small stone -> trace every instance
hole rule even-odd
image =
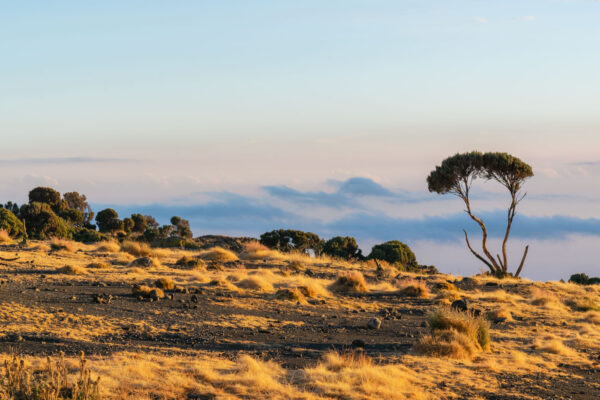
[[[355,339],[354,341],[353,339],[351,346],[354,348],[364,348],[365,346],[365,341],[361,339]]]
[[[382,323],[383,322],[379,319],[377,318],[373,318],[368,321],[367,326],[369,329],[373,329],[375,330],[380,328]]]
[[[466,299],[455,300],[451,305],[452,310],[467,311],[468,309],[468,304]]]

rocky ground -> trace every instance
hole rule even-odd
[[[424,378],[418,391],[421,398],[497,399],[600,399],[600,317],[592,310],[575,310],[568,300],[585,297],[597,302],[599,291],[570,284],[546,284],[524,281],[497,281],[490,278],[459,278],[445,275],[399,276],[392,271],[380,272],[371,266],[304,260],[301,267],[290,270],[289,263],[301,264],[281,257],[208,263],[205,269],[189,271],[175,263],[184,254],[196,257],[197,253],[162,249],[152,256],[161,263],[147,268],[129,266],[134,257],[118,251],[98,251],[97,247],[78,245],[72,250],[50,251],[45,244],[33,244],[25,249],[5,244],[1,249],[0,276],[0,352],[7,354],[17,353],[36,358],[61,352],[74,357],[82,350],[92,359],[105,359],[120,353],[153,354],[169,357],[184,357],[197,354],[235,361],[243,353],[264,361],[272,361],[289,371],[314,367],[329,352],[361,352],[376,360],[377,365],[402,364]],[[464,299],[470,308],[489,315],[493,348],[469,361],[417,355],[412,346],[429,332],[427,313],[458,298]],[[328,288],[345,269],[361,269],[367,279],[368,291],[361,293],[340,293]],[[178,285],[161,299],[141,298],[132,294],[132,285],[152,285],[161,276],[171,279]],[[313,284],[318,289],[304,301],[277,299],[277,289]],[[431,292],[415,297],[399,294],[395,289],[404,278],[426,286]],[[450,294],[438,289],[441,281],[455,284],[459,291]],[[266,288],[239,284],[249,277],[257,278]],[[66,264],[80,267],[78,274],[61,270]],[[88,264],[100,261],[104,268],[91,268]]]

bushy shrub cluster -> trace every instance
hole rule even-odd
[[[17,237],[23,235],[23,225],[22,223],[13,212],[8,209],[0,208],[0,229],[4,230],[12,237]]]
[[[272,249],[275,249],[284,252],[296,251],[306,253],[311,250],[317,255],[321,253],[323,249],[324,241],[317,235],[311,232],[305,232],[297,230],[282,229],[264,233],[260,237],[260,243]]]
[[[367,259],[383,260],[402,269],[412,270],[419,267],[415,256],[409,246],[397,240],[394,240],[373,246],[372,250]]]
[[[570,276],[569,282],[570,282],[582,285],[587,285],[600,284],[600,277],[594,277],[590,278],[587,274],[583,273],[577,273],[579,274],[574,274]]]

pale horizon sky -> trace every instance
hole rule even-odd
[[[600,115],[598,111],[600,53],[596,51],[600,30],[600,2],[583,0],[473,1],[202,1],[9,2],[0,0],[0,131],[0,201],[25,201],[29,190],[38,184],[85,193],[95,206],[111,205],[125,212],[138,206],[161,213],[188,211],[195,233],[258,234],[263,229],[292,225],[329,234],[352,233],[365,248],[380,240],[403,239],[419,250],[422,262],[434,263],[444,272],[475,273],[479,267],[453,233],[460,234],[462,206],[459,200],[428,194],[424,178],[446,156],[470,150],[510,152],[531,164],[536,175],[527,184],[528,198],[521,204],[522,230],[511,242],[516,249],[533,241],[529,274],[536,279],[557,279],[582,270],[600,275],[596,262],[600,239]],[[496,186],[479,185],[478,209],[495,222],[508,199]],[[381,195],[344,191],[344,183],[359,182],[365,191],[380,187]]]

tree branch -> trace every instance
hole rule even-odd
[[[530,245],[527,245],[524,252],[522,259],[518,268],[515,274],[515,277],[519,277],[519,275],[524,265],[525,260],[528,252],[529,246]]]
[[[467,245],[472,254],[481,261],[494,273],[496,272],[496,268],[486,260],[473,249],[470,244],[468,237],[467,231],[463,229],[464,234]]]

